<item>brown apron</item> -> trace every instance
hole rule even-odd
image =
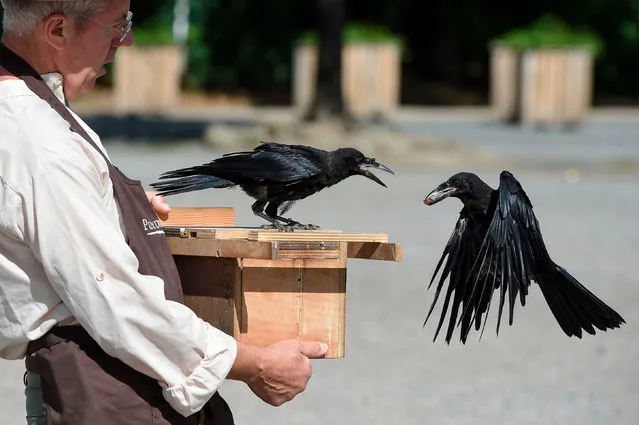
[[[44,403],[47,425],[228,425],[234,424],[232,413],[227,404],[217,392],[200,412],[185,418],[171,407],[162,396],[161,388],[156,380],[140,373],[105,353],[81,326],[58,326],[39,339],[30,343],[27,350],[26,367],[41,376]],[[139,260],[139,273],[158,276],[164,280],[166,299],[182,303],[183,299],[182,288],[178,272],[163,234],[146,235],[144,223],[158,223],[156,214],[139,181],[129,179],[117,168],[108,159],[31,66],[0,42],[0,75],[14,75],[24,81],[30,89],[45,101],[69,123],[72,130],[84,137],[104,158],[107,164],[116,200],[120,208],[126,231],[127,242]]]

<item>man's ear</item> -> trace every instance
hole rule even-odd
[[[45,39],[49,45],[58,50],[62,50],[68,43],[70,37],[73,33],[75,31],[74,24],[68,16],[57,13],[51,15],[44,19],[42,23],[43,26]]]

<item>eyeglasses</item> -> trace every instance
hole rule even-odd
[[[92,21],[100,25],[105,28],[111,29],[123,33],[119,40],[120,43],[125,39],[131,30],[132,26],[132,17],[133,15],[131,11],[128,11],[126,16],[124,20],[120,25],[120,23],[113,25],[109,26],[102,23],[84,14],[78,13],[87,19]]]

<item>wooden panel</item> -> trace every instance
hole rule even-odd
[[[239,339],[259,345],[267,345],[280,340],[299,338],[299,331],[301,282],[300,277],[301,270],[296,268],[274,267],[275,268],[249,267],[242,266],[242,284],[243,300]]]
[[[230,207],[172,207],[169,217],[166,221],[161,221],[163,226],[234,226],[235,222],[234,209]]]
[[[401,245],[396,243],[361,242],[348,242],[348,247],[347,254],[348,258],[355,258],[375,260],[391,261],[398,262],[402,260],[403,254]]]
[[[174,257],[180,276],[183,288],[185,305],[192,309],[199,317],[233,337],[236,333],[237,324],[235,303],[236,291],[236,281],[239,276],[237,260],[220,258],[185,256],[176,255]]]
[[[180,45],[134,46],[122,50],[116,57],[114,63],[114,91],[115,109],[121,112],[141,112],[160,111],[164,109],[173,108],[180,103],[181,96],[181,80],[184,57],[184,52]]]
[[[269,230],[253,230],[249,232],[248,240],[265,241],[351,241],[374,242],[388,242],[388,236],[385,234],[369,233],[345,233],[337,231],[306,231],[284,232]]]
[[[272,242],[263,242],[236,240],[227,240],[168,237],[167,242],[173,255],[209,256],[214,257],[239,258],[245,257],[254,258],[271,259],[278,258],[278,249]]]
[[[517,90],[516,92],[517,80],[517,53],[512,49],[500,46],[496,46],[491,49],[490,64],[490,100],[495,118],[507,120],[514,116],[516,112]]]
[[[569,57],[566,63],[565,80],[565,87],[573,87],[574,89],[566,91],[562,106],[565,112],[566,120],[575,124],[582,123],[587,119],[592,100],[593,74],[592,76],[594,62],[589,51],[574,50],[567,53]]]
[[[258,259],[253,259],[243,258],[242,263],[243,267],[262,267],[267,269],[270,268],[341,268],[346,267],[346,258],[334,259],[280,259],[276,260]]]
[[[259,345],[265,345],[284,339],[296,339],[325,342],[330,346],[326,358],[344,357],[345,334],[346,248],[342,242],[339,259],[332,260],[310,259],[261,260],[257,259],[242,259],[242,293],[241,318],[239,339]]]
[[[300,323],[299,338],[303,340],[326,342],[329,348],[326,358],[332,358],[343,357],[345,353],[345,325],[346,268],[315,268],[311,269],[302,269],[301,288]]]
[[[296,46],[293,54],[294,64],[292,83],[293,101],[296,108],[303,113],[309,105],[313,98],[315,93],[315,87],[317,71],[317,61],[318,59],[315,46],[301,44]]]
[[[342,47],[342,73],[341,78],[344,96],[348,103],[350,112],[357,117],[370,116],[376,113],[390,114],[398,108],[401,83],[401,54],[399,45],[392,43],[348,43]],[[315,90],[315,80],[317,72],[317,50],[315,45],[296,45],[293,54],[294,59],[293,92],[293,102],[297,110],[303,113],[313,98]]]
[[[525,52],[522,61],[522,122],[526,124],[579,124],[585,121],[590,108],[592,87],[592,73],[593,59],[590,52],[586,50],[554,49],[540,49]]]

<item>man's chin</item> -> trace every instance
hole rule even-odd
[[[85,81],[80,88],[78,92],[74,97],[76,98],[80,95],[88,92],[94,89],[95,84],[96,80],[99,76],[99,75],[91,79]],[[75,100],[73,99],[68,99],[71,100]]]

